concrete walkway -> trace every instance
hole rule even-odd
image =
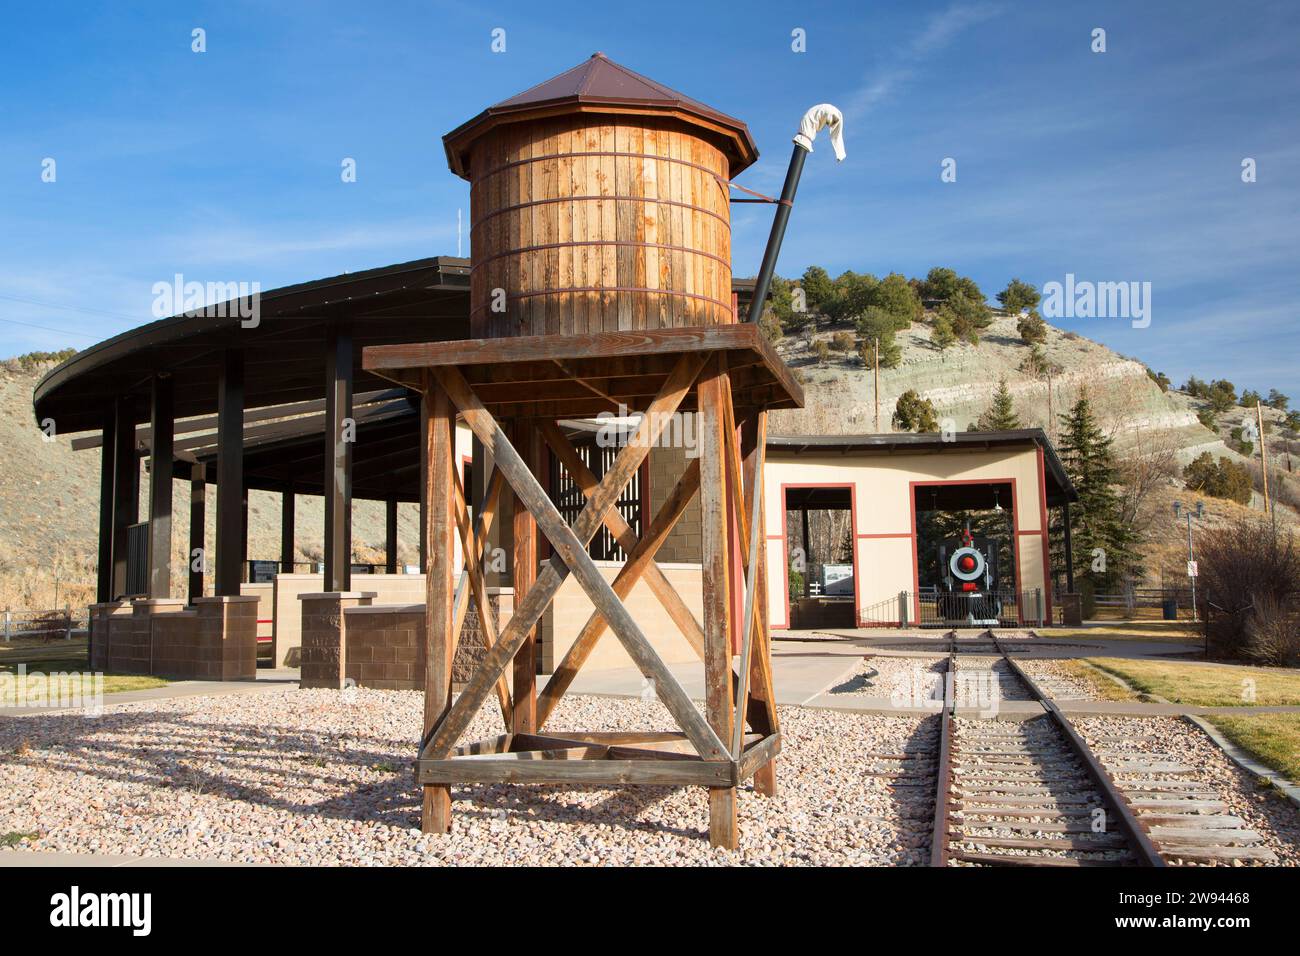
[[[257,679],[250,681],[209,681],[187,680],[173,681],[161,686],[135,691],[105,694],[102,702],[105,707],[120,704],[195,696],[259,693],[280,690],[289,687],[296,687],[299,679],[297,669],[267,670],[258,670]],[[10,707],[0,706],[0,717],[29,716],[67,712],[78,712],[83,708],[55,707]]]

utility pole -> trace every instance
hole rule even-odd
[[[1264,501],[1266,513],[1272,513],[1268,482],[1268,470],[1264,426],[1261,403],[1257,401],[1256,407],[1259,436],[1262,473]]]
[[[1047,433],[1050,439],[1054,441],[1055,429],[1055,417],[1053,411],[1053,402],[1052,373],[1050,368],[1046,372],[1047,382],[1047,396],[1048,422]]]
[[[873,358],[874,384],[873,388],[875,401],[874,422],[874,429],[877,434],[880,430],[880,403],[879,380],[879,366],[880,362],[879,349],[879,338],[878,336],[873,339]]]

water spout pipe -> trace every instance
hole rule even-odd
[[[763,259],[756,282],[747,321],[754,324],[759,321],[769,290],[806,157],[813,149],[812,143],[820,129],[829,126],[832,146],[838,161],[846,158],[843,142],[843,120],[840,111],[829,104],[820,104],[807,111],[800,123],[799,131],[793,138],[794,146]]]

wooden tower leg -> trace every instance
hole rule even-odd
[[[454,547],[455,523],[453,474],[456,467],[454,439],[455,411],[443,388],[431,379],[427,384],[423,399],[427,422],[425,434],[427,468],[425,477],[426,523],[426,646],[424,740],[428,739],[435,726],[451,707],[451,670],[454,641]],[[450,786],[442,784],[424,785],[421,827],[424,832],[445,833],[450,829],[451,815]]]
[[[538,630],[535,626],[529,632],[513,659],[513,698],[514,702],[512,728],[514,733],[534,733],[537,729],[536,648]],[[513,583],[516,606],[534,585],[538,567],[537,527],[535,519],[521,500],[513,496]],[[539,471],[540,436],[534,422],[516,418],[512,428],[512,443],[539,482],[545,480]]]
[[[750,495],[760,495],[758,509],[759,521],[757,563],[754,604],[755,628],[749,687],[751,696],[751,725],[761,733],[770,734],[779,731],[771,670],[770,633],[768,626],[767,547],[766,535],[763,531],[766,521],[762,446],[766,443],[767,413],[761,410],[745,422],[742,429],[747,513],[752,513]],[[755,771],[753,782],[755,792],[766,797],[776,797],[776,757]]]
[[[728,501],[724,456],[726,452],[724,403],[729,385],[727,377],[715,359],[703,371],[698,382],[701,526],[703,586],[703,624],[705,651],[706,717],[716,735],[729,745],[733,734],[734,706],[731,660],[731,590],[729,585],[730,529],[728,519]],[[738,843],[735,787],[709,788],[710,840],[711,845],[734,849]]]

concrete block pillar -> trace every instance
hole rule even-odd
[[[335,591],[298,595],[302,605],[300,684],[302,688],[320,688],[343,689],[345,680],[346,646],[345,608],[370,606],[377,592]]]

